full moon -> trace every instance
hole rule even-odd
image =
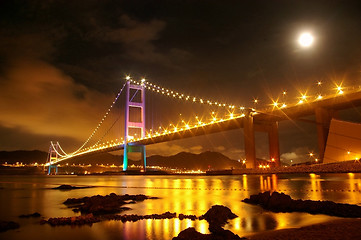
[[[299,38],[298,40],[299,44],[303,47],[308,47],[312,45],[314,39],[312,35],[309,33],[302,33]]]

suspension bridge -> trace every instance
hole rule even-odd
[[[60,162],[82,156],[99,153],[123,150],[123,171],[128,170],[128,153],[137,152],[141,154],[144,172],[146,168],[146,146],[148,145],[215,133],[237,129],[243,129],[245,155],[247,168],[253,168],[257,166],[256,153],[255,132],[264,132],[268,134],[269,144],[269,159],[276,166],[280,166],[280,157],[278,127],[278,122],[286,120],[300,120],[315,123],[317,130],[319,153],[319,159],[322,161],[331,120],[341,110],[361,106],[361,85],[349,86],[335,85],[330,94],[323,94],[319,91],[313,95],[301,94],[294,103],[286,103],[285,99],[286,91],[282,93],[283,97],[273,101],[265,107],[256,107],[259,99],[253,99],[254,107],[239,106],[205,99],[188,95],[153,84],[145,80],[135,81],[128,76],[123,86],[101,120],[87,140],[75,151],[71,153],[66,153],[58,142],[51,142],[49,150],[47,165],[49,175],[54,168],[57,173],[57,166]],[[196,117],[196,122],[192,124],[184,122],[181,126],[175,124],[170,127],[147,131],[145,123],[146,106],[145,95],[146,90],[152,92],[187,102],[227,109],[227,114],[221,117],[213,115],[209,121],[204,121]],[[92,144],[90,142],[102,126],[121,96],[125,99],[124,116],[124,138],[103,142],[104,135]],[[315,121],[302,118],[311,115],[315,115]],[[110,127],[119,124],[117,119]],[[317,82],[318,87],[323,83]],[[109,133],[109,129],[104,132]]]

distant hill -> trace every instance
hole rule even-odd
[[[212,169],[220,169],[241,168],[242,164],[225,156],[221,153],[209,151],[197,154],[182,152],[172,156],[165,156],[155,155],[147,157],[147,166],[158,166],[172,168],[181,168],[197,170],[197,169],[206,170],[210,167]],[[0,151],[0,164],[7,162],[11,164],[18,162],[21,162],[25,164],[34,163],[45,163],[47,158],[47,153],[41,151],[36,150],[32,151],[16,151],[10,152],[4,151]],[[123,157],[119,155],[115,155],[108,153],[101,153],[84,157],[80,157],[73,160],[65,161],[70,164],[74,163],[77,164],[110,164],[121,165]],[[140,161],[129,160],[129,165],[135,164],[136,165],[141,165]]]
[[[152,166],[163,166],[173,168],[179,168],[207,170],[208,168],[215,169],[224,169],[237,168],[241,168],[242,164],[237,161],[231,159],[220,153],[208,151],[198,154],[189,153],[185,152],[181,152],[175,155],[171,156],[166,156],[168,157],[157,155],[151,156],[147,158],[147,165]]]
[[[17,162],[26,164],[38,162],[36,163],[45,163],[47,158],[48,154],[49,153],[37,150],[29,151],[21,150],[17,150],[19,151],[0,151],[0,164],[2,164],[6,162],[10,164],[14,164]]]

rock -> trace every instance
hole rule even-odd
[[[86,214],[88,215],[80,216],[68,217],[50,218],[47,220],[43,220],[42,219],[41,224],[47,223],[51,225],[51,226],[70,225],[83,225],[88,224],[86,225],[91,225],[96,222],[98,222],[101,220],[100,219],[94,216],[92,215],[94,214]]]
[[[130,202],[134,202],[143,201],[146,199],[156,199],[156,198],[143,195],[139,194],[140,195],[117,195],[114,193],[104,196],[98,195],[90,197],[78,198],[79,199],[71,198],[67,199],[64,204],[70,207],[77,207],[72,211],[76,212],[80,212],[83,214],[87,214],[91,213],[95,215],[114,214],[120,212],[131,209],[126,207],[121,207],[121,206]]]
[[[21,226],[17,223],[12,221],[0,221],[0,232],[4,232],[11,229],[16,229],[20,227]]]
[[[241,238],[237,235],[233,234],[232,232],[228,230],[224,230],[218,234],[203,234],[199,232],[196,231],[195,228],[191,227],[180,232],[177,237],[174,237],[173,240],[238,240],[247,239],[245,238]]]
[[[193,220],[193,221],[197,219],[197,216],[193,215],[191,215],[179,214],[178,218],[181,220],[185,219],[189,219]]]
[[[273,192],[269,199],[268,200],[267,204],[265,205],[267,208],[276,212],[288,212],[292,207],[292,201],[293,201],[290,196],[283,193]]]
[[[144,219],[169,219],[174,218],[178,215],[175,213],[166,212],[162,214],[140,215],[135,215],[137,214],[126,215],[128,214],[122,215],[108,215],[104,217],[108,220],[119,220],[123,222],[131,221],[133,222]]]
[[[41,214],[37,212],[36,212],[32,214],[24,214],[19,216],[19,218],[25,218],[40,217],[41,215]]]
[[[301,200],[293,200],[290,196],[283,193],[273,192],[270,196],[270,192],[266,192],[264,193],[260,193],[257,195],[251,195],[249,199],[244,199],[243,202],[251,204],[260,205],[265,209],[275,212],[306,212],[312,214],[323,214],[340,217],[355,218],[361,218],[361,206],[356,205],[336,203],[331,201],[323,201]]]
[[[196,231],[194,227],[190,227],[180,232],[177,237],[174,237],[173,240],[209,240],[211,239],[208,235],[210,234],[203,234],[199,232]]]
[[[86,186],[80,187],[68,185],[61,185],[58,187],[53,188],[51,189],[64,190],[69,190],[78,189],[93,188],[93,186]]]
[[[213,205],[202,217],[202,219],[205,219],[209,224],[209,228],[210,232],[215,233],[223,230],[222,227],[226,224],[229,219],[232,219],[238,217],[238,216],[233,213],[232,212],[229,208],[221,205]]]

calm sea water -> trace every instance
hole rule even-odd
[[[197,221],[173,219],[159,220],[143,220],[136,222],[106,221],[87,226],[76,227],[66,226],[53,227],[39,224],[39,219],[19,219],[18,215],[39,212],[46,218],[75,216],[71,209],[62,204],[67,198],[73,198],[97,195],[105,195],[113,192],[117,194],[144,194],[161,198],[130,205],[132,209],[124,213],[144,214],[163,213],[167,211],[188,214],[203,215],[212,205],[219,204],[227,206],[240,217],[230,221],[225,227],[240,236],[245,236],[268,230],[304,226],[337,218],[323,215],[312,215],[304,213],[275,213],[264,211],[259,207],[242,203],[241,200],[261,191],[270,190],[281,191],[297,199],[328,200],[343,203],[348,203],[361,205],[361,174],[303,174],[223,176],[0,176],[0,220],[15,221],[20,223],[21,227],[16,230],[11,230],[0,234],[0,239],[89,239],[170,239],[175,236],[181,231],[191,226],[203,233],[208,233],[208,225],[206,221]],[[63,184],[93,186],[97,188],[80,189],[69,191],[52,190],[51,188]]]

